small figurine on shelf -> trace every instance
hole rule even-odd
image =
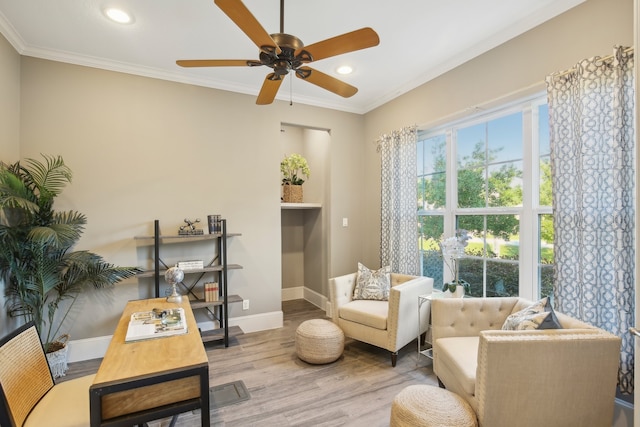
[[[178,235],[202,235],[204,234],[202,229],[196,229],[195,224],[199,223],[201,219],[197,219],[194,221],[192,221],[185,217],[184,222],[188,225],[182,226],[180,227]]]

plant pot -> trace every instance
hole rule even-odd
[[[67,362],[68,356],[68,349],[67,342],[69,338],[69,335],[65,334],[52,343],[53,351],[46,353],[47,360],[49,364],[51,372],[54,378],[64,377],[68,368]]]
[[[283,202],[288,203],[303,203],[303,192],[302,185],[296,185],[285,184],[283,187]]]
[[[443,292],[443,297],[448,298],[463,298],[465,294],[465,290],[463,285],[456,285],[455,290],[456,291],[452,292],[448,289]]]

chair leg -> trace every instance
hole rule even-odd
[[[443,389],[446,389],[445,385],[441,382],[440,378],[437,377],[439,387]]]
[[[393,352],[392,351],[391,356],[392,367],[395,367],[397,362],[397,358],[398,352]]]

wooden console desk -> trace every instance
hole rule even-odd
[[[201,426],[210,427],[209,397],[208,360],[192,310],[187,299],[181,304],[169,303],[163,298],[131,301],[126,305],[90,391],[91,426],[130,426],[200,408],[201,412]],[[186,334],[128,343],[124,343],[130,317],[133,312],[152,310],[154,308],[174,308],[179,306],[184,309],[187,321],[188,332]]]

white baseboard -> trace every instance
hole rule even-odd
[[[103,357],[111,340],[112,336],[102,336],[92,338],[73,340],[69,342],[68,363],[101,358]],[[238,326],[246,333],[279,328],[283,326],[283,315],[282,311],[281,311],[238,317],[229,319],[229,326]],[[214,322],[202,322],[197,324],[202,330],[206,330],[216,328]]]
[[[310,302],[319,308],[327,312],[328,300],[325,296],[305,287],[304,290],[303,296],[302,298],[309,302]]]
[[[275,311],[277,312],[272,312],[238,317],[229,319],[229,326],[239,326],[244,333],[258,332],[258,331],[281,328],[283,325],[283,311]]]
[[[72,340],[68,343],[69,348],[67,357],[69,362],[74,362],[94,359],[103,357],[111,340],[112,335],[108,336],[105,336],[89,338],[86,339]]]

